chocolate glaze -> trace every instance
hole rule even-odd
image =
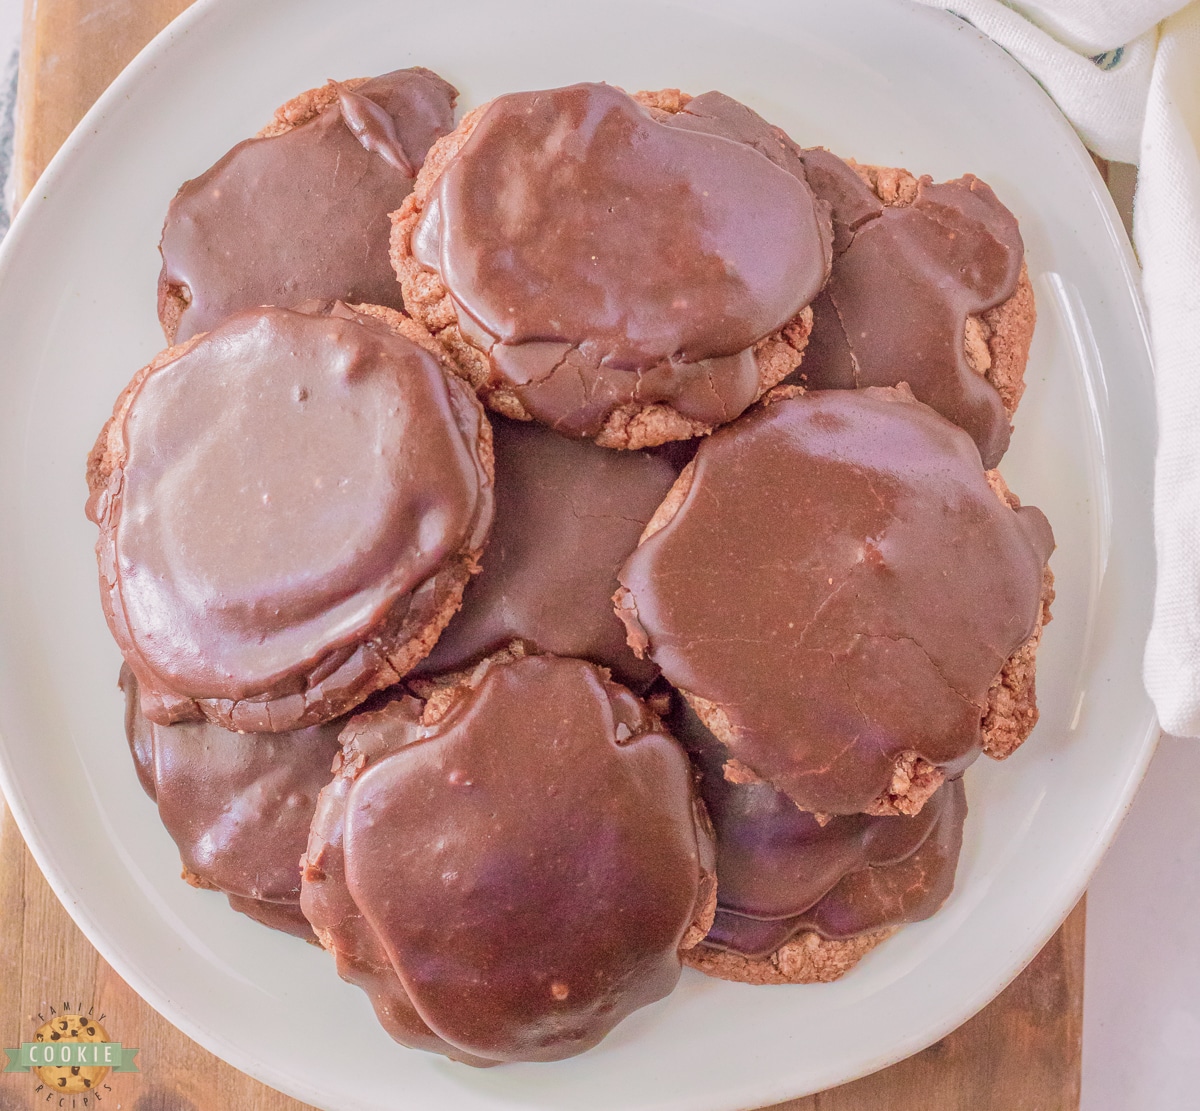
[[[456,90],[427,69],[397,70],[350,89],[339,84],[337,99],[315,117],[283,134],[249,139],[237,145],[208,171],[183,185],[169,207],[161,242],[160,313],[167,322],[161,299],[179,290],[189,302],[171,339],[175,343],[213,327],[232,312],[267,304],[290,307],[308,299],[336,299],[401,308],[400,291],[388,258],[388,216],[412,190],[413,178],[433,141],[452,130]]]
[[[932,799],[916,817],[874,817],[864,814],[840,815],[822,825],[812,813],[800,810],[793,801],[766,782],[734,784],[725,778],[724,767],[730,755],[683,700],[678,698],[669,722],[673,734],[687,749],[701,776],[701,792],[717,837],[718,907],[759,919],[788,918],[808,910],[849,873],[870,866],[896,863],[913,853],[930,833],[941,807]]]
[[[312,931],[300,910],[300,861],[319,792],[329,781],[341,722],[278,734],[237,734],[207,723],[156,725],[139,712],[136,678],[126,665],[119,680],[126,697],[126,732],[142,786],[157,804],[163,825],[176,844],[191,882],[227,893],[231,906],[267,925],[313,940]]]
[[[717,850],[718,914],[704,944],[754,958],[768,955],[803,929],[815,929],[825,937],[841,939],[933,915],[952,890],[966,807],[961,778],[943,785],[915,817],[874,817],[862,814],[833,817],[823,825],[768,783],[732,783],[722,773],[729,754],[682,699],[677,698],[669,723],[673,734],[687,749],[700,775],[700,790],[715,831]]]
[[[655,115],[626,94],[606,85],[582,84],[555,90],[512,94],[493,100],[460,152],[437,180],[411,246],[420,264],[439,273],[457,308],[460,327],[468,339],[490,355],[494,379],[509,386],[532,416],[568,435],[592,436],[619,405],[664,402],[692,420],[714,425],[737,417],[761,392],[752,345],[786,325],[820,290],[829,266],[828,215],[816,207],[798,161],[789,157],[776,130],[741,104],[714,92],[695,99],[676,116]]]
[[[458,669],[521,639],[534,651],[587,659],[610,669],[618,680],[637,690],[644,689],[658,673],[650,660],[639,660],[626,643],[624,627],[613,612],[611,598],[617,586],[616,571],[637,545],[642,530],[680,472],[659,454],[611,451],[584,441],[567,439],[540,425],[494,417],[493,426],[496,463],[496,518],[481,561],[484,570],[467,585],[461,608],[414,675],[423,676]]]
[[[318,807],[305,875],[304,907],[315,924],[359,922],[326,935],[344,965],[359,964],[378,976],[378,950],[358,959],[341,948],[382,945],[404,993],[428,1028],[459,1051],[489,1060],[554,1060],[589,1049],[628,1013],[670,992],[680,974],[679,946],[701,907],[712,849],[685,755],[638,700],[589,663],[552,657],[529,657],[488,667],[457,692],[444,718],[424,724],[419,703],[411,699],[353,718],[343,735],[345,767]],[[365,922],[375,937],[363,946]]]
[[[952,891],[961,845],[967,805],[961,777],[943,784],[924,809],[935,808],[935,821],[928,835],[912,854],[897,862],[867,867],[851,872],[806,912],[791,918],[768,920],[757,919],[718,908],[713,926],[703,943],[711,948],[729,950],[754,959],[767,956],[802,931],[813,931],[830,940],[841,940],[930,917],[940,909]],[[871,819],[876,822],[905,823],[920,820],[903,816]]]
[[[311,943],[317,944],[311,925],[305,917],[298,902],[273,902],[230,894],[226,898],[233,909],[272,929],[287,933]]]
[[[406,1046],[442,1054],[464,1063],[483,1067],[495,1062],[463,1052],[437,1036],[420,1017],[396,975],[383,945],[353,900],[346,885],[343,837],[346,799],[354,785],[358,771],[391,751],[389,740],[381,731],[360,728],[362,722],[373,720],[373,712],[350,719],[354,733],[346,733],[350,749],[334,759],[334,778],[321,792],[310,828],[307,851],[301,862],[301,910],[324,947],[333,954],[340,977],[366,991],[381,1025],[393,1039]]]
[[[813,304],[814,323],[802,367],[793,379],[814,389],[890,386],[907,381],[915,396],[972,434],[987,468],[995,468],[1010,442],[1009,416],[996,389],[969,365],[965,352],[966,319],[1000,305],[1017,291],[1024,251],[1017,221],[986,184],[970,175],[936,186],[928,176],[919,180],[916,199],[907,206],[884,206],[851,167],[829,152],[820,148],[800,151],[812,191],[833,208],[834,262],[827,286]]]
[[[674,686],[710,703],[730,733],[713,726],[736,758],[808,810],[837,814],[860,813],[887,788],[897,754],[912,750],[954,775],[978,754],[989,686],[1011,653],[1031,636],[1038,618],[1044,565],[1054,545],[1049,525],[1036,508],[1010,509],[991,491],[970,437],[901,390],[830,391],[777,400],[708,438],[697,451],[690,490],[674,518],[638,548],[621,570],[618,605],[634,644],[642,644]]]
[[[103,599],[111,629],[140,684],[143,712],[162,724],[200,715],[246,731],[281,731],[330,719],[396,678],[372,638],[390,636],[401,642],[433,618],[442,602],[437,576],[483,544],[492,510],[485,419],[473,395],[423,350],[376,321],[337,305],[325,316],[272,308],[240,313],[134,384],[116,419],[126,458],[89,500],[89,515],[102,527],[98,545]]]
[[[340,118],[365,150],[380,157],[394,169],[411,178],[415,178],[416,170],[399,137],[395,120],[386,108],[372,100],[369,88],[366,94],[356,92],[342,84],[335,82]],[[455,93],[451,92],[450,97],[452,103]],[[423,152],[417,163],[423,160]]]

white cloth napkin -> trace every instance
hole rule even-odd
[[[1200,737],[1200,0],[1185,5],[1172,0],[918,0],[961,15],[1004,47],[1038,79],[1067,115],[1089,148],[1105,159],[1139,163],[1134,209],[1134,241],[1141,262],[1155,368],[1159,433],[1155,486],[1155,531],[1158,573],[1153,621],[1146,650],[1144,679],[1165,731]]]

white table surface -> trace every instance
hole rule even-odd
[[[1082,1111],[1190,1111],[1200,1106],[1200,867],[1200,740],[1164,737],[1123,827],[1089,888],[1085,970]]]
[[[1200,1106],[1200,741],[1166,737],[1162,742],[1123,828],[1089,889],[1084,1009],[1083,1085],[1082,1111],[1191,1111]],[[0,0],[0,191],[5,189],[11,146],[11,116],[23,0]],[[8,224],[0,214],[0,235]]]

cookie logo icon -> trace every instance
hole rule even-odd
[[[105,1043],[109,1041],[107,1031],[98,1022],[78,1014],[63,1014],[38,1027],[33,1040],[38,1043]],[[34,1067],[34,1071],[47,1085],[60,1091],[75,1093],[87,1091],[95,1087],[110,1072],[110,1065],[42,1065]]]
[[[33,1072],[40,1081],[35,1092],[62,1108],[89,1108],[100,1103],[104,1093],[112,1090],[105,1081],[110,1072],[138,1072],[135,1057],[139,1051],[110,1040],[109,1033],[102,1024],[103,1014],[96,1017],[92,1008],[67,1004],[61,1011],[54,1007],[36,1017],[44,1021],[34,1032],[34,1040],[6,1050],[8,1062],[5,1072]]]

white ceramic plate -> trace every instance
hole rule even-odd
[[[43,178],[0,251],[0,521],[0,763],[6,795],[40,866],[84,932],[133,987],[175,1024],[230,1063],[322,1108],[610,1108],[727,1111],[817,1091],[883,1066],[932,1042],[981,1008],[1029,960],[1076,901],[1123,814],[1148,759],[1155,731],[1139,673],[1153,582],[1150,493],[1154,432],[1149,361],[1128,244],[1089,156],[1043,92],[1010,58],[957,18],[890,0],[592,0],[584,6],[547,0],[339,0],[202,0],[131,64],[83,122]],[[1015,491],[1047,512],[1057,534],[1058,603],[1038,661],[1043,720],[1022,752],[1002,766],[983,760],[969,773],[970,814],[957,891],[938,917],[900,933],[836,985],[753,989],[686,973],[674,995],[626,1020],[600,1047],[572,1061],[477,1071],[395,1046],[375,1023],[364,995],[339,981],[326,955],[231,913],[222,899],[179,883],[177,856],[129,766],[115,681],[119,660],[101,617],[92,552],[94,530],[83,517],[85,455],[123,384],[163,345],[154,314],[159,225],[174,189],[268,119],[277,103],[323,81],[415,64],[429,65],[459,85],[465,107],[504,91],[600,78],[631,88],[721,89],[749,103],[802,142],[946,178],[971,170],[989,182],[1020,217],[1041,312],[1017,433],[1003,469]]]

